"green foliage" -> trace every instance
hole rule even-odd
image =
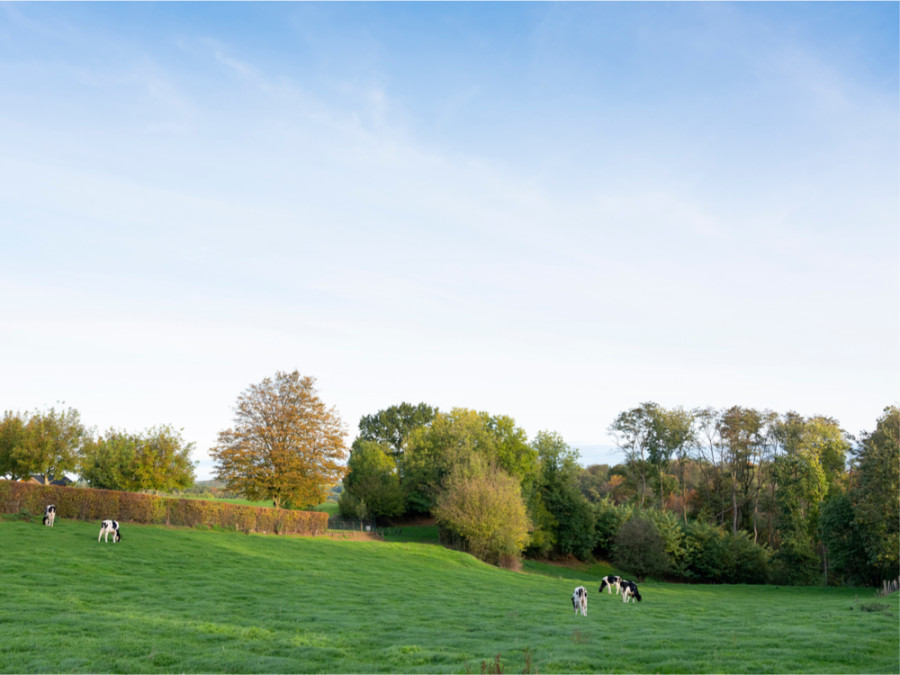
[[[26,414],[6,412],[0,426],[0,475],[6,475],[15,480],[22,479],[34,474],[42,474],[46,482],[75,470],[79,451],[87,434],[77,410],[70,408],[62,411],[51,407],[48,411]]]
[[[723,562],[725,533],[721,526],[703,522],[693,521],[684,526],[685,534],[684,542],[685,550],[684,562],[680,571],[682,578],[692,581],[706,581],[721,582],[724,576],[724,567]]]
[[[570,448],[559,434],[552,432],[540,431],[531,444],[539,461],[539,472],[533,497],[530,506],[536,517],[535,537],[543,544],[544,552],[565,556],[573,555],[582,560],[592,559],[595,542],[595,522],[593,509],[578,487],[578,478],[582,470],[578,464],[578,452]]]
[[[873,577],[867,568],[866,542],[859,524],[855,517],[855,511],[851,498],[844,494],[831,495],[822,506],[819,522],[819,534],[825,550],[827,581],[834,584],[844,581],[852,585],[868,583],[875,585],[879,579]]]
[[[89,486],[96,488],[137,492],[144,491],[154,491],[169,492],[190,487],[194,482],[194,464],[190,458],[194,443],[185,443],[179,431],[169,426],[159,426],[138,434],[110,429],[105,435],[88,441],[82,450],[79,473]]]
[[[656,528],[652,521],[644,517],[636,516],[624,523],[617,534],[613,549],[612,559],[616,566],[636,576],[639,581],[643,581],[647,576],[658,576],[663,574],[669,569],[665,551],[665,541]]]
[[[595,533],[595,553],[605,557],[611,555],[616,536],[623,523],[631,518],[634,511],[634,505],[616,505],[608,497],[593,505],[594,511]]]
[[[20,414],[6,411],[0,424],[0,476],[8,476],[14,480],[18,480],[28,475],[27,467],[20,467],[18,460],[19,449],[25,442],[25,422]]]
[[[424,403],[414,405],[404,402],[371,415],[363,416],[359,423],[359,440],[366,441],[371,441],[388,446],[396,459],[402,455],[405,449],[408,436],[415,429],[429,426],[439,410]]]
[[[407,448],[400,463],[400,468],[409,512],[429,513],[446,484],[447,480],[456,467],[470,465],[477,456],[502,469],[522,484],[536,469],[536,454],[525,441],[525,433],[508,417],[491,415],[462,408],[454,408],[449,414],[437,413],[430,426],[415,428],[407,439]]]
[[[643,508],[648,489],[648,481],[652,466],[650,456],[651,448],[657,449],[654,440],[654,423],[660,407],[654,402],[645,402],[638,407],[620,413],[609,427],[609,433],[615,437],[617,445],[625,452],[628,477],[636,488],[640,507]]]
[[[666,571],[679,576],[684,568],[687,553],[684,542],[684,530],[680,518],[672,512],[655,509],[644,511],[643,515],[652,522],[657,532],[663,541],[666,560]]]
[[[896,578],[900,572],[900,540],[898,516],[900,512],[900,409],[896,405],[885,408],[873,432],[863,434],[856,455],[855,461],[858,472],[858,484],[852,494],[855,504],[855,519],[866,542],[867,562],[877,580]]]
[[[348,463],[348,472],[344,479],[344,487],[340,500],[342,516],[353,518],[390,518],[400,515],[404,509],[404,499],[400,483],[396,462],[388,447],[377,442],[358,438],[353,445]]]
[[[464,538],[468,550],[474,555],[484,561],[505,566],[515,566],[528,542],[528,533],[531,527],[521,495],[519,482],[501,469],[482,466],[456,472],[448,483],[447,488],[439,497],[433,511],[436,519],[439,524]]]
[[[820,582],[822,578],[819,559],[813,547],[813,542],[810,537],[798,536],[785,538],[772,558],[771,580],[776,584],[795,585],[812,585]]]

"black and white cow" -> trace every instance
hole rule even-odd
[[[631,581],[622,580],[621,582],[622,590],[623,602],[627,603],[630,600],[640,602],[642,598],[635,583]]]
[[[575,588],[572,598],[572,603],[576,616],[580,610],[584,617],[587,613],[587,591],[585,587],[580,586]]]
[[[98,543],[103,536],[104,541],[108,543],[108,534],[114,534],[114,543],[120,541],[122,537],[121,536],[118,522],[114,520],[103,520],[100,532],[98,536]]]
[[[619,595],[621,588],[622,578],[618,576],[609,575],[602,578],[599,589],[600,594],[606,588],[611,595],[614,587],[616,591],[616,595]]]
[[[53,526],[56,514],[56,509],[55,505],[51,504],[45,508],[45,512],[42,521],[43,524],[51,527]]]

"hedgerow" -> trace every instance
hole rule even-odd
[[[328,517],[326,513],[287,510],[191,499],[183,499],[146,494],[86,488],[45,485],[35,483],[0,480],[0,513],[18,513],[24,511],[36,514],[42,513],[47,504],[56,504],[58,517],[85,520],[115,519],[121,522],[214,528],[247,532],[306,535],[316,535],[326,532]]]

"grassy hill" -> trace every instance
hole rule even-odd
[[[0,519],[0,672],[374,673],[389,672],[482,672],[482,662],[491,667],[498,653],[504,672],[694,672],[898,673],[898,594],[878,600],[871,590],[643,584],[643,603],[625,606],[617,597],[596,594],[601,566],[567,569],[533,563],[522,573],[503,571],[435,545],[266,536],[124,524],[121,544],[97,543],[99,524],[59,519],[52,530],[35,522]],[[574,616],[569,598],[578,582],[590,588],[588,617]]]

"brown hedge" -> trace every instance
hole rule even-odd
[[[0,513],[18,513],[24,510],[34,514],[42,514],[47,504],[56,504],[58,517],[86,520],[114,519],[123,522],[197,527],[201,526],[248,532],[315,536],[326,532],[328,517],[327,513],[286,510],[193,499],[184,499],[118,491],[43,485],[37,483],[0,480]]]

